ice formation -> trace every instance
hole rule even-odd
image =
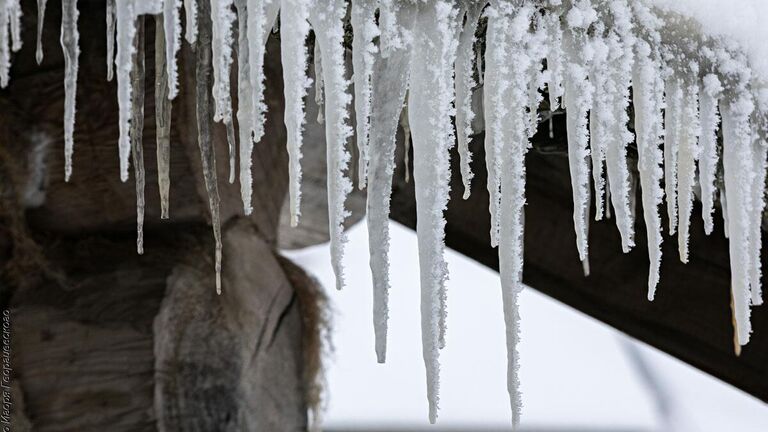
[[[388,220],[397,128],[406,124],[413,144],[421,291],[423,356],[426,367],[430,421],[436,420],[439,400],[439,354],[446,341],[446,264],[444,258],[444,215],[449,196],[450,150],[456,143],[465,199],[471,192],[473,117],[483,114],[491,245],[498,246],[508,355],[508,381],[513,423],[518,424],[520,412],[517,345],[519,334],[517,298],[522,288],[525,190],[525,155],[539,123],[539,108],[545,91],[549,115],[565,108],[577,251],[588,271],[588,237],[593,195],[596,221],[614,215],[624,253],[635,244],[635,185],[639,183],[650,265],[647,297],[653,300],[660,277],[663,222],[660,207],[665,200],[669,235],[677,234],[680,261],[687,262],[694,197],[700,196],[705,233],[712,233],[714,208],[720,204],[726,236],[730,238],[731,289],[736,343],[746,345],[750,336],[750,306],[762,304],[761,255],[768,125],[768,71],[766,50],[748,43],[752,36],[731,20],[718,21],[713,1],[653,0],[107,0],[107,79],[116,74],[118,87],[120,179],[126,181],[133,160],[137,195],[138,251],[143,249],[144,170],[142,140],[144,84],[143,15],[155,15],[155,106],[158,176],[163,218],[168,217],[171,102],[180,89],[177,60],[183,38],[195,47],[195,87],[198,140],[216,245],[216,288],[221,291],[221,238],[217,176],[211,129],[213,120],[226,124],[232,182],[238,169],[244,213],[252,213],[252,152],[265,135],[264,60],[268,37],[279,14],[287,138],[291,224],[299,223],[301,196],[301,151],[305,118],[304,100],[311,82],[307,72],[310,41],[314,39],[316,96],[324,116],[332,261],[339,289],[343,286],[344,202],[351,189],[349,141],[356,130],[358,186],[366,188],[373,291],[373,317],[378,361],[386,360],[389,281]],[[76,0],[64,0],[60,40],[65,56],[65,176],[69,179],[74,136],[78,49]],[[19,0],[0,0],[0,86],[7,87],[12,53],[21,49]],[[46,0],[38,0],[37,61],[42,61],[41,32]],[[628,160],[631,142],[637,145],[637,171]],[[482,111],[472,104],[474,93],[482,91]],[[351,45],[352,75],[348,74],[345,50]],[[346,36],[346,19],[351,22],[351,44]],[[350,119],[354,92],[355,130]],[[236,77],[231,79],[230,70],[236,59]]]

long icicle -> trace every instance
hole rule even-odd
[[[373,288],[373,317],[376,355],[379,363],[384,363],[386,359],[388,319],[389,275],[389,249],[390,245],[389,226],[390,200],[395,161],[396,134],[408,85],[408,75],[411,58],[409,50],[402,48],[390,50],[388,57],[377,57],[372,77],[372,103],[377,109],[372,111],[370,120],[369,161],[367,203],[367,217],[370,259]],[[416,9],[415,4],[403,3],[396,13],[396,18],[400,26],[411,30]],[[411,139],[406,135],[405,140]]]
[[[145,201],[145,170],[143,150],[144,103],[145,99],[145,27],[144,16],[139,15],[136,19],[136,33],[134,39],[134,49],[130,74],[132,85],[132,107],[130,125],[130,136],[135,180],[137,216],[137,251],[139,255],[144,253],[143,227],[144,223]]]
[[[689,76],[694,77],[691,82],[686,83],[684,90],[683,103],[679,132],[678,163],[677,173],[679,222],[678,237],[678,248],[680,260],[684,263],[688,263],[688,251],[690,219],[693,208],[694,195],[693,190],[696,171],[696,162],[698,158],[699,115],[698,106],[699,91],[698,80],[698,65],[694,64],[690,66]]]
[[[236,148],[234,128],[232,118],[232,105],[230,84],[231,80],[230,74],[232,61],[233,27],[236,16],[233,10],[233,0],[211,0],[212,17],[212,52],[213,74],[214,83],[212,92],[215,106],[214,115],[214,121],[223,122],[225,126],[229,153],[229,183],[234,183],[235,177]]]
[[[735,338],[738,345],[744,345],[749,341],[751,330],[749,301],[750,303],[750,277],[748,265],[750,261],[749,250],[749,220],[750,198],[750,186],[752,179],[752,169],[751,150],[752,140],[749,119],[753,105],[747,94],[738,94],[735,100],[730,102],[722,109],[723,157],[725,188],[728,204],[728,222],[731,276],[731,283],[735,329]]]
[[[169,219],[170,167],[170,143],[172,103],[169,96],[171,90],[169,76],[169,70],[166,66],[167,59],[173,60],[173,54],[166,50],[166,44],[168,40],[165,30],[167,23],[167,15],[155,15],[155,90],[154,94],[155,106],[156,140],[156,154],[158,178],[158,185],[161,207],[161,219]]]
[[[38,13],[37,20],[36,48],[36,61],[38,65],[42,63],[43,59],[43,51],[42,36],[45,16],[46,4],[47,0],[37,0],[37,9]],[[109,13],[108,16],[109,19]]]
[[[680,80],[673,76],[667,79],[665,85],[665,96],[666,100],[664,122],[665,131],[664,138],[664,162],[666,198],[669,228],[669,234],[674,235],[676,231],[678,218],[677,199],[677,174],[679,139],[679,130],[682,119],[681,115],[682,111],[683,95]]]
[[[107,74],[107,81],[111,81],[114,75],[115,55],[116,22],[116,0],[107,0],[106,7],[106,36],[107,56],[106,60]]]
[[[237,113],[239,145],[239,175],[241,191],[241,196],[246,214],[250,214],[250,209],[246,207],[246,196],[250,200],[252,183],[251,172],[253,142],[252,109],[252,90],[250,80],[249,47],[248,42],[248,0],[235,0],[238,27],[237,54],[237,94],[238,106]],[[250,207],[250,202],[247,205]]]
[[[76,0],[63,0],[62,5],[61,44],[64,56],[65,70],[64,84],[65,92],[64,117],[65,163],[65,181],[69,181],[72,171],[72,158],[74,146],[74,136],[75,114],[79,54],[79,36],[77,25],[79,13]]]
[[[633,55],[633,45],[632,24],[629,18],[628,4],[624,1],[614,1],[609,4],[613,20],[611,33],[607,39],[609,50],[609,62],[610,72],[607,91],[611,100],[610,104],[613,115],[607,132],[609,136],[606,149],[606,169],[611,197],[610,201],[615,214],[616,224],[620,232],[623,252],[627,253],[634,245],[634,222],[630,208],[630,195],[629,173],[627,163],[627,147],[634,137],[627,127],[629,122],[628,113]]]
[[[716,188],[715,184],[719,159],[717,145],[717,130],[719,123],[719,116],[717,107],[719,95],[722,91],[722,86],[716,74],[708,74],[703,79],[703,86],[700,98],[700,145],[701,153],[699,163],[699,182],[701,189],[702,217],[704,222],[704,230],[707,235],[711,234],[714,225],[713,221],[714,203]]]
[[[166,70],[168,85],[168,90],[165,95],[169,99],[174,99],[178,92],[178,77],[176,57],[181,45],[182,30],[180,12],[181,4],[181,0],[163,0],[163,22],[164,44],[162,48],[165,52],[163,63]],[[156,44],[156,47],[160,48],[160,46]]]
[[[301,189],[301,154],[303,126],[305,122],[305,116],[303,99],[311,82],[306,74],[307,60],[307,49],[305,45],[305,41],[310,29],[308,21],[309,15],[309,0],[281,0],[281,22],[289,22],[293,25],[283,26],[281,30],[281,53],[283,68],[285,108],[285,123],[287,135],[287,146],[289,158],[289,196],[290,220],[291,226],[297,226],[300,217]],[[254,97],[259,90],[254,86]],[[255,59],[251,59],[252,66]]]
[[[198,1],[206,1],[204,0],[184,0],[185,18],[185,38],[189,44],[193,45],[197,43],[198,25]]]
[[[507,359],[507,389],[509,394],[513,429],[517,427],[520,421],[521,399],[518,373],[519,365],[517,346],[520,334],[518,297],[523,288],[522,278],[523,262],[523,237],[525,194],[525,154],[529,144],[526,130],[529,114],[525,111],[530,84],[529,80],[532,57],[525,49],[526,39],[531,36],[528,32],[533,9],[527,4],[512,12],[512,3],[500,2],[497,16],[489,15],[488,32],[505,32],[502,49],[510,53],[512,59],[516,59],[502,74],[503,79],[510,82],[510,86],[505,96],[509,104],[503,120],[500,139],[502,143],[501,195],[500,216],[501,220],[499,242],[499,266],[506,333]]]
[[[344,57],[344,18],[346,14],[346,0],[331,0],[321,13],[314,9],[310,16],[316,38],[321,50],[323,83],[325,96],[327,164],[327,186],[330,244],[332,265],[336,278],[336,289],[342,289],[345,283],[342,262],[345,244],[347,239],[343,223],[349,213],[345,208],[346,197],[351,192],[353,185],[347,174],[350,155],[345,146],[353,131],[348,122],[349,113],[348,108],[351,102],[351,96],[348,92],[349,83],[347,79]]]
[[[352,58],[354,74],[354,88],[355,96],[354,101],[356,117],[357,141],[357,146],[359,154],[358,167],[358,186],[361,190],[366,187],[366,182],[369,159],[368,155],[371,111],[371,100],[372,85],[371,80],[375,59],[378,49],[374,43],[374,38],[380,35],[375,16],[378,4],[377,0],[352,0],[350,20],[354,34],[352,44]]]
[[[211,95],[212,81],[212,54],[211,50],[212,28],[209,2],[203,0],[198,3],[197,57],[196,62],[196,107],[198,134],[198,144],[200,150],[206,189],[208,194],[211,218],[215,240],[215,258],[216,288],[217,294],[221,294],[221,264],[222,254],[220,209],[220,199],[217,180],[215,153],[212,138],[212,131],[213,103]]]
[[[663,156],[659,146],[661,137],[663,88],[659,79],[660,67],[652,57],[652,47],[645,41],[639,41],[636,47],[637,57],[633,71],[634,120],[638,153],[638,167],[641,185],[643,211],[647,235],[647,245],[650,265],[648,280],[648,299],[652,301],[659,281],[662,252],[663,230],[659,210],[664,194],[661,184],[663,175],[662,162]]]
[[[443,255],[445,247],[444,240],[445,219],[443,215],[448,199],[450,174],[449,155],[448,150],[455,140],[451,118],[454,99],[453,67],[455,59],[457,42],[456,21],[457,10],[451,3],[441,0],[431,0],[421,4],[414,26],[409,96],[409,123],[412,129],[417,216],[417,231],[419,254],[421,293],[422,347],[426,370],[430,422],[434,423],[437,416],[439,397],[439,350],[444,345],[445,325],[445,284],[448,277],[448,269]]]
[[[252,211],[252,175],[251,170],[253,145],[263,137],[264,132],[266,105],[264,101],[264,59],[267,38],[274,22],[281,4],[280,0],[263,1],[259,0],[246,0],[247,20],[246,28],[247,42],[247,64],[241,72],[248,74],[250,101],[250,107],[246,108],[248,112],[243,111],[242,116],[249,116],[247,123],[240,122],[241,131],[248,124],[248,135],[252,139],[241,140],[240,147],[240,175],[241,195],[245,214],[249,215]],[[247,104],[248,91],[241,94],[243,102],[239,106]],[[281,35],[284,39],[288,29]],[[284,77],[287,72],[284,66]],[[242,114],[238,112],[238,120]],[[308,33],[308,27],[304,31]]]
[[[134,5],[133,1],[116,1],[117,47],[116,65],[117,79],[117,90],[119,113],[119,139],[118,144],[119,150],[120,178],[124,183],[128,178],[129,159],[131,150],[130,135],[130,118],[132,110],[132,90],[131,81],[129,76],[134,48],[133,40],[136,34]]]
[[[484,117],[486,126],[484,146],[487,175],[487,187],[489,195],[490,231],[490,243],[492,247],[498,246],[499,238],[499,220],[501,153],[502,142],[501,135],[502,122],[507,110],[507,101],[504,96],[509,85],[508,81],[501,75],[511,60],[504,49],[505,35],[503,29],[498,28],[493,31],[487,31],[486,38],[485,65],[483,96]],[[492,17],[495,25],[504,25],[497,9],[492,7],[487,9],[489,25]]]
[[[586,41],[586,31],[590,25],[590,21],[584,21],[578,26],[574,26],[566,32],[563,38],[564,46],[563,50],[566,62],[567,72],[563,76],[564,88],[564,99],[567,106],[566,115],[568,146],[568,158],[574,206],[573,218],[576,235],[576,242],[580,260],[586,264],[588,258],[588,230],[590,191],[589,185],[590,167],[590,153],[587,147],[590,136],[590,132],[587,126],[587,113],[592,104],[593,87],[588,78],[588,65],[584,62],[582,54]]]
[[[765,206],[765,187],[768,150],[764,132],[760,132],[753,121],[752,160],[754,176],[750,189],[751,203],[749,227],[750,231],[749,237],[750,259],[750,301],[752,305],[763,305],[763,300],[761,284],[762,272],[761,256],[762,244],[762,231],[763,213]]]
[[[472,91],[476,84],[473,77],[475,61],[482,61],[475,58],[475,35],[484,4],[483,2],[465,1],[466,17],[459,41],[455,70],[456,92],[456,122],[458,151],[460,158],[460,169],[463,186],[463,199],[468,199],[471,192],[471,182],[474,175],[471,169],[472,155],[469,147],[469,143],[472,132],[472,124],[475,114],[472,110]]]

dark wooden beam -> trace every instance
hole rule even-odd
[[[558,116],[553,140],[542,130],[533,138],[534,148],[527,155],[527,205],[525,211],[525,258],[523,279],[527,285],[676,357],[761,399],[768,402],[768,315],[763,307],[754,307],[752,314],[753,331],[751,342],[743,348],[740,356],[734,355],[733,330],[730,306],[730,275],[728,255],[728,240],[724,238],[721,214],[717,210],[715,231],[709,236],[704,235],[699,206],[694,209],[691,228],[689,265],[679,262],[676,237],[664,236],[661,279],[654,302],[647,301],[648,260],[645,229],[638,189],[636,232],[636,247],[627,254],[622,253],[619,234],[613,219],[591,223],[589,231],[591,275],[585,278],[577,253],[572,215],[573,208],[567,158],[563,116]],[[447,211],[446,246],[498,271],[497,250],[489,246],[490,225],[482,133],[472,141],[474,179],[471,198],[463,201],[456,149],[452,150],[451,198]],[[415,229],[416,223],[414,185],[403,180],[403,149],[399,146],[393,187],[391,219]],[[763,255],[763,269],[767,263]]]

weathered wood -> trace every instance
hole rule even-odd
[[[533,140],[534,148],[527,156],[527,204],[525,208],[525,252],[523,279],[526,284],[649,344],[669,353],[763,400],[768,402],[768,315],[763,307],[753,307],[752,320],[754,331],[750,342],[738,358],[734,353],[730,303],[730,277],[727,240],[723,235],[721,218],[718,210],[716,231],[710,237],[704,236],[699,207],[692,214],[690,263],[686,265],[679,262],[676,238],[664,237],[661,279],[654,302],[646,301],[648,262],[643,217],[636,217],[636,247],[628,254],[621,253],[620,237],[613,219],[590,223],[589,235],[591,275],[585,278],[578,256],[573,228],[571,188],[566,153],[564,116],[555,116],[555,140],[548,139],[548,125],[543,124]],[[471,198],[462,200],[462,188],[456,151],[451,154],[451,197],[446,214],[446,242],[449,247],[493,269],[498,269],[498,251],[489,245],[488,193],[485,187],[486,171],[484,167],[483,133],[472,139],[474,177]],[[413,184],[403,181],[402,146],[399,146],[393,189],[391,218],[411,228],[417,226]],[[637,199],[637,214],[642,215],[641,202]],[[763,268],[767,261],[763,253]]]
[[[41,67],[34,62],[34,50],[22,50],[14,58],[11,85],[0,93],[0,281],[3,307],[11,307],[14,380],[21,393],[14,409],[38,431],[243,430],[306,430],[308,408],[319,402],[319,356],[323,313],[318,309],[322,299],[313,280],[275,254],[281,209],[287,189],[287,166],[278,37],[269,38],[266,66],[267,135],[254,149],[254,215],[243,217],[238,183],[230,185],[223,174],[219,178],[224,249],[222,296],[214,295],[213,239],[196,135],[192,50],[186,45],[180,55],[181,94],[172,102],[170,220],[161,220],[155,156],[154,69],[154,26],[147,25],[144,147],[146,175],[145,255],[135,252],[136,206],[133,178],[123,184],[119,179],[117,148],[118,130],[115,82],[106,82],[104,1],[84,1],[80,4],[81,49],[75,136],[74,169],[70,183],[63,182],[63,62],[59,46],[60,4],[49,1],[44,32],[45,61]],[[213,137],[219,174],[228,172],[227,147],[223,125],[215,123]],[[24,45],[34,46],[35,2],[24,1]]]

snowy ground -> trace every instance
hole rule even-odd
[[[509,401],[506,391],[506,356],[498,274],[450,250],[447,254],[450,273],[447,347],[441,352],[442,382],[439,419],[434,427],[427,422],[427,404],[420,335],[417,249],[415,233],[391,222],[392,252],[389,342],[387,364],[376,364],[372,323],[372,299],[368,253],[367,228],[364,222],[351,229],[345,263],[348,282],[345,291],[335,292],[328,244],[285,254],[319,278],[328,291],[334,310],[334,341],[336,350],[328,374],[330,398],[323,428],[328,431],[377,430],[509,430]],[[523,401],[522,430],[573,431],[577,430],[714,432],[719,431],[764,432],[768,426],[768,405],[669,356],[635,341],[591,318],[529,288],[521,295],[522,341],[520,346]],[[645,380],[635,352],[653,377]]]

